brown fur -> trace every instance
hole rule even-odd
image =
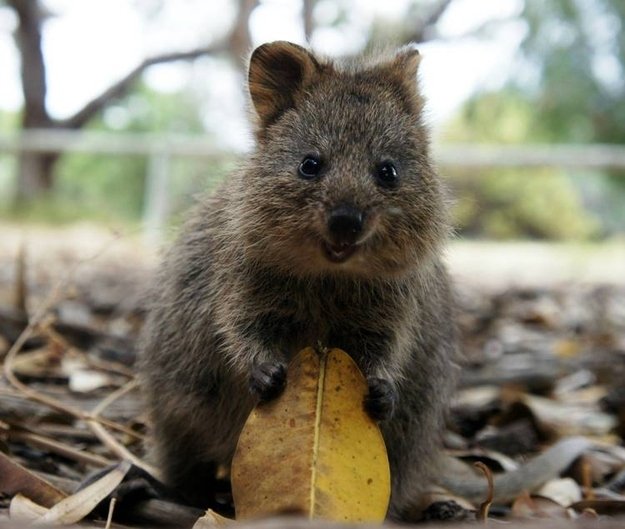
[[[199,503],[206,500],[215,463],[229,463],[243,423],[255,402],[247,386],[254,364],[270,361],[287,361],[296,351],[314,344],[343,348],[355,359],[367,377],[388,380],[397,391],[398,398],[394,416],[381,424],[390,458],[393,481],[390,517],[404,519],[430,476],[437,452],[444,411],[454,378],[455,331],[451,316],[449,282],[439,256],[448,231],[443,191],[429,155],[428,134],[421,117],[423,103],[415,84],[419,53],[408,47],[386,60],[342,66],[316,58],[299,46],[281,41],[259,47],[252,56],[249,77],[250,94],[258,116],[257,147],[240,170],[233,174],[213,197],[202,200],[167,257],[154,287],[154,298],[144,335],[142,369],[159,460],[169,482]],[[358,251],[344,263],[329,262],[321,248],[328,237],[327,221],[330,210],[345,202],[366,213]],[[401,179],[396,189],[382,189],[371,175],[377,162],[393,159]],[[299,162],[311,152],[322,157],[324,170],[319,178],[307,181],[298,176]]]

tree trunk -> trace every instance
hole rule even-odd
[[[16,200],[16,206],[22,206],[42,197],[53,189],[53,173],[54,165],[58,158],[58,153],[40,153],[24,152],[18,158],[18,181]]]
[[[125,95],[142,72],[151,65],[182,60],[188,60],[207,55],[227,52],[240,68],[244,66],[251,44],[248,23],[251,14],[258,4],[260,0],[238,0],[239,10],[230,34],[226,38],[203,47],[181,52],[167,53],[148,58],[89,102],[72,116],[63,120],[53,119],[48,113],[46,106],[46,66],[42,51],[42,27],[48,15],[41,0],[5,0],[6,4],[14,10],[19,22],[15,35],[15,40],[20,53],[22,90],[24,97],[24,107],[22,121],[22,130],[53,129],[78,130],[113,100]],[[44,153],[24,152],[18,157],[16,206],[20,207],[39,198],[52,190],[54,183],[54,167],[61,153]]]
[[[316,0],[304,0],[302,10],[303,24],[306,42],[310,45],[311,39],[314,29],[314,20],[313,13],[316,2]]]
[[[24,105],[22,120],[22,130],[51,128],[53,123],[47,111],[45,102],[47,90],[45,65],[41,45],[41,27],[46,15],[41,6],[37,0],[10,0],[6,2],[13,8],[18,17],[19,23],[15,36],[21,59],[21,76]],[[50,190],[53,184],[53,166],[59,154],[44,154],[23,152],[18,158],[18,181],[16,201],[19,206],[31,201]]]

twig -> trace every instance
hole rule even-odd
[[[106,397],[91,411],[91,417],[94,419],[87,422],[90,429],[110,451],[121,459],[128,460],[138,467],[144,470],[149,474],[159,479],[160,475],[157,469],[146,463],[133,454],[110,434],[105,429],[99,422],[99,415],[113,402],[127,393],[138,387],[137,380],[132,380]]]
[[[85,361],[89,367],[94,367],[98,369],[130,378],[134,378],[134,372],[129,368],[121,363],[102,360],[96,357],[96,359],[83,350],[72,346],[64,336],[53,327],[52,322],[48,323],[47,323],[44,329],[45,334],[52,340],[59,343],[68,350],[85,358]]]
[[[124,76],[86,104],[72,116],[65,119],[56,121],[57,127],[67,129],[78,129],[84,126],[90,119],[113,99],[123,97],[138,77],[150,66],[169,62],[189,60],[204,56],[227,51],[225,40],[220,40],[209,45],[186,51],[166,53],[147,58],[136,66]]]
[[[113,515],[116,503],[116,498],[113,496],[110,501],[109,506],[106,523],[104,529],[110,529],[112,522]]]
[[[18,252],[16,264],[16,276],[15,280],[16,284],[15,297],[15,309],[20,313],[27,315],[27,305],[26,301],[27,297],[26,272],[26,252],[24,239],[23,241],[22,239]]]
[[[589,461],[586,456],[582,456],[581,461],[582,488],[584,495],[584,499],[589,500],[595,500],[595,495],[594,490],[592,484],[592,467]]]
[[[95,418],[90,414],[32,389],[18,380],[13,371],[13,364],[17,355],[38,326],[44,322],[44,318],[48,311],[60,297],[62,289],[66,287],[77,268],[85,263],[96,259],[108,249],[110,245],[120,239],[122,235],[116,235],[113,241],[108,242],[90,257],[77,261],[67,272],[66,276],[59,280],[45,299],[11,347],[6,355],[3,368],[4,375],[10,385],[20,392],[23,397],[41,404],[55,410],[85,421],[97,421],[111,428],[139,438],[136,432],[122,425],[104,418]]]
[[[123,364],[116,362],[105,360],[99,358],[95,358],[85,353],[82,353],[86,356],[87,364],[91,367],[114,374],[124,376],[130,378],[134,377],[134,372],[129,368]]]
[[[488,484],[488,490],[487,497],[484,502],[481,503],[479,509],[477,516],[477,519],[481,521],[485,524],[487,523],[489,512],[489,510],[494,498],[494,486],[492,472],[483,462],[479,461],[474,463],[474,467],[478,468],[484,475],[487,480]]]
[[[25,443],[48,451],[78,462],[99,467],[104,467],[113,464],[113,461],[89,452],[82,450],[78,450],[66,444],[35,433],[23,431],[11,431],[8,438],[13,441],[21,441]]]
[[[64,437],[68,437],[78,441],[89,442],[97,441],[97,439],[91,431],[87,429],[76,428],[75,426],[64,425],[50,422],[50,423],[45,422],[37,424],[37,431],[54,438]],[[28,426],[16,421],[14,424],[19,427],[23,428]]]
[[[89,413],[51,397],[43,394],[22,383],[15,375],[13,371],[13,364],[18,353],[25,342],[31,335],[35,326],[29,323],[25,330],[16,341],[7,354],[4,364],[4,375],[7,380],[21,395],[18,395],[33,401],[37,402],[55,410],[85,421],[96,421],[106,425],[108,427],[138,438],[143,437],[139,433],[116,422],[103,418],[95,418]]]

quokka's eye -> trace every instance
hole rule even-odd
[[[308,179],[312,179],[318,176],[322,165],[321,160],[317,156],[313,155],[307,155],[302,161],[299,166],[298,171],[301,178]]]
[[[376,168],[375,173],[375,177],[376,181],[381,187],[386,188],[392,188],[396,187],[399,183],[399,176],[396,168],[392,161],[382,161]]]

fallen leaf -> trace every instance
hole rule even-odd
[[[66,494],[49,483],[12,460],[5,453],[0,452],[0,492],[10,496],[20,493],[37,503],[45,507],[51,507],[65,498]]]
[[[48,509],[34,502],[22,494],[18,493],[11,500],[9,507],[9,516],[12,521],[17,522],[33,522],[46,513]]]
[[[234,522],[234,520],[225,517],[220,515],[211,509],[208,509],[205,514],[196,521],[192,528],[193,529],[213,529],[217,527],[224,527]]]
[[[289,367],[286,390],[276,401],[260,405],[252,412],[241,434],[232,465],[232,489],[237,518],[241,519],[286,513],[293,513],[315,518],[343,521],[382,521],[386,514],[390,493],[390,474],[384,442],[380,430],[363,409],[363,400],[368,390],[366,381],[354,362],[345,352],[334,348],[321,356],[311,347],[298,354]]]
[[[584,457],[584,461],[589,467],[591,482],[597,484],[602,483],[606,483],[610,477],[614,478],[625,469],[625,463],[622,458],[622,451],[621,447],[615,446],[613,451],[610,450],[611,446],[605,446],[600,449],[589,451]],[[582,470],[581,466],[576,466],[571,471],[571,476],[581,482],[580,475]]]
[[[544,485],[537,491],[537,495],[548,499],[564,507],[567,507],[573,503],[580,501],[582,498],[582,493],[578,484],[572,478],[562,478],[551,480]]]
[[[473,462],[481,461],[494,471],[496,472],[513,471],[519,469],[519,463],[510,457],[493,450],[485,450],[481,448],[471,448],[471,449],[447,451],[449,455],[466,462]]]
[[[616,425],[616,418],[595,408],[587,406],[579,406],[561,403],[545,398],[529,395],[524,395],[523,400],[541,422],[551,426],[562,435],[587,435],[591,436],[604,435],[610,433]]]
[[[568,510],[558,503],[548,498],[537,496],[530,496],[526,493],[518,497],[512,504],[512,513],[515,518],[544,518],[571,519],[571,514]]]
[[[414,508],[416,513],[422,512],[434,503],[443,503],[452,501],[461,506],[464,510],[474,512],[477,510],[475,505],[464,498],[453,494],[441,487],[435,486],[430,486],[419,498],[412,507]],[[417,516],[408,516],[409,519],[417,519]]]
[[[68,525],[76,523],[81,520],[86,516],[104,499],[115,490],[125,477],[132,465],[129,461],[123,461],[109,472],[96,481],[61,501],[36,520],[36,524],[57,525]]]
[[[70,391],[78,393],[87,393],[113,384],[111,377],[107,374],[99,371],[83,369],[77,369],[69,375],[69,384],[68,384]]]
[[[567,359],[574,358],[580,354],[582,350],[579,340],[567,339],[562,339],[555,343],[553,347],[554,352],[556,356]]]
[[[507,502],[515,499],[524,491],[534,491],[548,481],[557,476],[581,455],[592,447],[592,443],[587,439],[579,437],[573,437],[560,441],[539,455],[525,463],[516,470],[499,474],[494,476],[494,496],[495,502]],[[484,480],[476,480],[475,475],[467,474],[466,469],[467,465],[454,458],[448,458],[444,461],[446,469],[439,478],[440,485],[455,494],[477,503],[481,502],[488,492],[488,487]]]
[[[34,379],[47,379],[56,381],[60,383],[66,381],[66,376],[61,367],[58,357],[51,352],[50,348],[44,348],[23,353],[16,357],[13,363],[13,371],[17,375]]]
[[[608,500],[596,499],[594,500],[583,500],[575,503],[570,506],[573,509],[578,512],[582,512],[588,509],[591,509],[601,515],[620,516],[625,514],[625,501],[621,500]]]
[[[516,518],[529,518],[533,516],[536,511],[536,507],[532,499],[527,491],[525,491],[517,497],[512,504],[511,509],[512,515]]]
[[[9,350],[10,346],[9,342],[1,335],[0,336],[0,357],[4,357],[6,353]]]

